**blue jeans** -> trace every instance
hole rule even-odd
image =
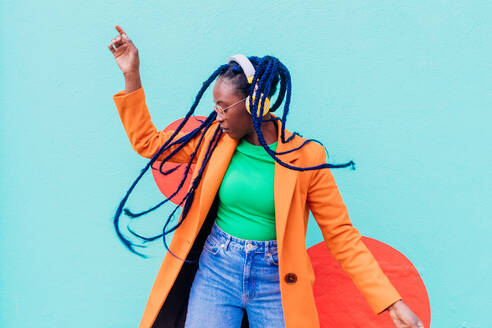
[[[204,247],[199,259],[199,266],[190,291],[185,328],[207,327],[222,328],[240,328],[244,310],[248,314],[249,328],[280,328],[285,327],[281,297],[279,279],[277,244],[276,240],[262,241],[239,239],[225,232],[214,223],[211,232],[205,242]]]

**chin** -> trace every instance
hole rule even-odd
[[[225,132],[225,134],[226,134],[231,138],[236,140],[240,140],[240,138],[238,138],[238,136],[228,131],[229,132]]]

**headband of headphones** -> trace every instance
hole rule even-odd
[[[247,78],[247,82],[251,84],[255,73],[255,68],[246,56],[242,54],[237,54],[232,56],[228,59],[228,64],[232,62],[232,61],[236,62],[240,65],[244,72]]]
[[[253,65],[250,61],[245,55],[241,54],[236,54],[229,58],[227,63],[236,62],[240,65],[243,71],[246,76],[248,83],[251,84],[253,80],[255,73],[255,69]],[[265,101],[263,108],[263,117],[269,112],[270,106],[270,102],[268,97],[265,97],[264,101]],[[245,103],[246,109],[251,115],[251,111],[249,107],[249,95]],[[257,110],[257,115],[260,116],[260,106]],[[256,91],[258,87],[258,84],[255,84],[254,91]],[[261,92],[260,99],[264,99],[264,95]],[[252,99],[254,103],[254,95]]]

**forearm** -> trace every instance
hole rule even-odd
[[[132,72],[124,74],[125,82],[125,91],[127,94],[141,88],[141,80],[139,71],[135,71],[137,72]]]
[[[139,88],[129,93],[127,90],[121,90],[113,96],[121,121],[126,132],[133,149],[143,157],[150,158],[158,151],[174,132],[173,130],[162,131],[158,131],[152,121],[145,99],[144,88]],[[199,136],[191,139],[170,161],[175,162],[186,163],[190,161],[191,155],[195,150]],[[178,145],[173,145],[165,151],[159,156],[158,160],[162,160],[166,157],[178,147]],[[175,141],[187,134],[181,131],[175,136],[174,141]],[[192,162],[196,162],[197,158],[195,157]]]

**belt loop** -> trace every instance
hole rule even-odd
[[[228,246],[231,240],[231,236],[227,236],[227,238],[225,242],[224,250],[225,252],[228,248]]]

